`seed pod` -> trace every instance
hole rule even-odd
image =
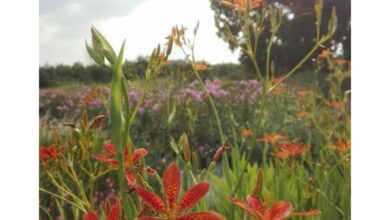
[[[214,170],[216,166],[216,162],[215,161],[211,161],[211,163],[209,165],[206,176],[207,176]]]
[[[184,132],[183,134],[180,138],[180,142],[182,146],[183,152],[183,157],[185,162],[190,162],[191,160],[191,151],[188,141],[187,135]]]
[[[107,217],[110,213],[111,209],[111,205],[109,199],[106,199],[102,206],[103,211]]]
[[[193,166],[198,169],[200,168],[199,161],[197,156],[195,152],[192,152],[192,158],[191,156],[192,164]]]
[[[99,115],[93,118],[93,119],[89,126],[90,129],[94,128],[98,121],[106,117],[106,115],[102,114],[104,115]]]
[[[82,116],[81,128],[84,132],[84,130],[86,127],[87,126],[88,114],[86,110],[84,110]]]
[[[230,151],[230,147],[228,145],[224,144],[223,145],[219,147],[213,157],[213,161],[217,162],[224,152],[228,151],[229,149]]]
[[[175,141],[171,136],[170,138],[170,146],[173,151],[178,155],[179,154],[179,150],[177,145],[176,145]]]

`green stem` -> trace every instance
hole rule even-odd
[[[256,144],[256,135],[260,130],[266,104],[268,95],[267,89],[267,85],[269,74],[269,67],[270,53],[272,45],[272,41],[270,40],[267,50],[267,54],[266,75],[266,80],[262,83],[263,87],[262,99],[260,103],[259,102],[260,107],[260,111],[254,133],[254,136],[251,143],[249,152],[247,158],[245,162],[244,168],[240,175],[236,185],[233,191],[234,195],[237,191],[242,181],[245,171],[246,170],[255,148]],[[260,69],[257,62],[255,57],[251,54],[250,58],[255,68],[256,73],[258,76],[260,82],[263,82],[261,74]]]
[[[129,121],[129,127],[131,127],[131,126],[134,122],[136,116],[138,112],[138,110],[142,104],[145,98],[147,90],[148,90],[149,86],[149,80],[147,80],[144,85],[143,90],[141,96],[136,105],[133,111]]]
[[[88,204],[85,204],[85,201],[82,200],[78,197],[72,193],[66,185],[63,185],[67,188],[65,188],[58,184],[58,183],[51,174],[48,174],[49,178],[50,176],[49,180],[51,183],[61,191],[67,194],[71,197],[76,201],[79,203],[80,203],[84,206],[87,206],[88,208]]]
[[[72,173],[68,173],[73,181],[75,182],[80,191],[80,193],[82,197],[86,204],[88,204],[88,208],[90,208],[89,200],[87,196],[83,186],[81,182],[79,180],[72,166],[70,168],[70,172]]]
[[[199,72],[194,69],[195,74],[202,87],[206,93],[206,95],[211,106],[215,117],[216,119],[219,132],[220,139],[222,143],[225,143],[225,137],[223,132],[222,125],[217,109],[213,100],[209,92],[209,91],[201,78],[199,74]]]
[[[49,220],[53,220],[53,218],[50,214],[47,209],[40,205],[39,204],[39,208],[48,216]]]
[[[297,71],[316,51],[320,46],[321,44],[325,42],[325,40],[323,40],[321,41],[315,45],[312,49],[299,63],[292,69],[280,80],[273,85],[268,91],[268,93],[272,91],[280,84],[289,77]]]
[[[128,135],[124,133],[125,127],[124,122],[124,118],[122,110],[123,105],[122,101],[123,97],[122,90],[123,76],[122,63],[124,51],[125,41],[122,45],[119,55],[113,68],[113,75],[111,85],[110,113],[111,124],[112,128],[112,141],[117,150],[116,156],[118,161],[118,168],[117,172],[119,181],[120,191],[120,195],[122,202],[123,206],[122,206],[127,219],[132,219],[129,202],[126,191],[126,186],[123,149],[124,147],[123,139],[124,139],[123,135]]]
[[[40,187],[39,190],[52,196],[62,200],[64,201],[84,212],[86,212],[85,208],[65,198],[64,197],[49,191]]]

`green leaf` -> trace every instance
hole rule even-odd
[[[85,43],[88,53],[93,60],[99,65],[104,65],[104,58],[103,54],[100,54],[100,53],[96,51],[88,45],[86,41],[85,42]]]
[[[168,125],[171,126],[176,114],[176,102],[173,106],[172,112],[170,114],[167,121]]]
[[[109,43],[104,37],[96,28],[92,26],[91,31],[94,38],[102,45],[103,49],[104,55],[110,63],[111,65],[115,65],[117,57],[112,47]]]
[[[178,155],[179,155],[179,150],[174,139],[172,138],[174,137],[170,137],[170,146],[174,152]]]

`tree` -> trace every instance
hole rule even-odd
[[[315,27],[314,0],[271,0],[266,3],[276,8],[282,8],[284,16],[281,28],[276,38],[272,39],[275,43],[272,51],[271,58],[275,63],[278,68],[276,72],[284,72],[285,69],[291,69],[311,48],[315,42]],[[350,60],[350,49],[351,29],[350,25],[351,11],[351,4],[350,0],[324,0],[323,14],[321,27],[322,32],[326,32],[327,26],[327,22],[330,18],[332,7],[336,7],[338,18],[338,28],[332,40],[324,46],[331,48],[334,53],[344,59]],[[211,0],[211,9],[215,12],[216,22],[220,21],[216,26],[221,26],[228,25],[232,33],[237,37],[240,33],[240,29],[235,12],[224,7],[219,0]],[[265,57],[261,54],[265,54],[267,43],[270,39],[270,35],[268,21],[266,21],[266,27],[260,38],[260,42],[257,48],[260,57],[258,61],[260,66],[264,67]],[[250,62],[244,54],[240,54],[240,61],[248,67],[251,67]],[[229,49],[236,50],[235,45],[229,44]],[[221,38],[221,31],[218,30],[217,35]],[[343,53],[335,53],[341,51],[341,44],[343,49]]]

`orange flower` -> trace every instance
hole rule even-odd
[[[111,166],[115,167],[119,164],[118,163],[116,159],[116,147],[112,144],[109,143],[104,145],[104,149],[108,152],[107,153],[95,154],[93,156],[96,160],[109,163]],[[137,148],[139,149],[135,149],[133,153],[131,158],[127,155],[129,155],[126,148],[125,151],[124,155],[125,159],[125,164],[128,165],[133,165],[131,164],[138,162],[141,157],[145,157],[148,153],[148,151],[144,148]]]
[[[194,69],[198,71],[208,71],[209,70],[208,66],[205,65],[200,63],[196,63],[195,65],[194,63]]]
[[[127,182],[131,185],[135,185],[135,179],[133,175],[133,171],[140,171],[142,167],[133,164],[137,162],[142,158],[140,157],[145,157],[148,153],[148,151],[144,148],[139,148],[134,150],[131,158],[130,158],[126,148],[125,151],[124,155],[125,159],[125,164],[126,166],[130,166],[132,168],[126,168],[126,174],[125,172]],[[93,156],[95,159],[99,161],[108,163],[109,165],[113,167],[117,167],[118,166],[118,162],[116,158],[116,149],[114,145],[110,144],[105,144],[104,147],[107,152],[108,153],[94,154]],[[145,166],[144,168],[149,175],[153,175],[157,172],[156,171],[150,168]]]
[[[351,62],[346,60],[338,59],[333,61],[335,62],[334,63],[337,65],[342,65],[346,64],[351,65]]]
[[[332,53],[329,48],[323,50],[322,51],[318,56],[318,58],[323,59],[324,59],[332,55]]]
[[[253,134],[252,130],[247,128],[243,128],[241,131],[242,136],[246,138],[252,137],[253,135]]]
[[[297,116],[301,118],[303,118],[307,116],[308,114],[309,113],[305,111],[301,111],[297,113]]]
[[[302,96],[303,97],[308,95],[312,93],[312,90],[308,89],[310,90],[300,90],[297,92],[299,96]]]
[[[83,220],[99,220],[99,218],[97,214],[93,211],[89,211],[83,216]]]
[[[112,209],[108,211],[110,212],[105,214],[107,214],[107,216],[106,220],[119,220],[120,215],[121,207],[119,202],[118,202],[110,208]],[[89,211],[84,215],[83,220],[99,220],[99,218],[97,214],[93,211]]]
[[[298,100],[300,105],[305,105],[310,104],[310,100],[304,99],[300,99]]]
[[[262,142],[267,142],[273,144],[281,140],[282,139],[288,138],[287,137],[287,135],[280,135],[278,134],[270,135],[267,133],[266,132],[263,138],[258,138],[257,141]]]
[[[222,0],[221,3],[224,6],[230,9],[243,12],[247,10],[247,3],[249,7],[249,10],[253,10],[259,8],[260,8],[260,6],[264,4],[263,0],[233,0],[233,2],[229,1]]]
[[[279,151],[275,154],[275,157],[282,159],[286,159],[290,157],[295,157],[309,150],[307,147],[306,149],[302,143],[297,144],[288,142],[284,142],[286,143],[282,143],[279,147]]]
[[[172,49],[173,44],[174,42],[176,46],[181,47],[182,45],[182,43],[180,39],[183,35],[184,37],[185,31],[188,29],[181,26],[180,30],[177,25],[171,28],[171,34],[166,37],[166,39],[169,41],[165,44],[168,46],[167,53],[167,54],[171,54],[170,53]]]
[[[341,105],[340,102],[336,101],[329,101],[325,102],[325,105],[329,107],[332,107],[337,109],[340,108]]]
[[[341,153],[344,153],[350,150],[351,146],[351,142],[350,140],[344,141],[343,141],[340,137],[337,142],[337,144],[338,145],[334,146],[334,150]]]
[[[180,179],[180,171],[174,163],[171,163],[163,175],[163,184],[165,203],[162,198],[155,193],[148,191],[140,186],[136,186],[135,190],[142,199],[154,210],[164,216],[163,218],[144,216],[138,217],[137,220],[160,219],[195,220],[221,220],[225,218],[217,213],[209,211],[196,212],[184,214],[185,211],[190,209],[196,205],[207,192],[209,188],[209,184],[206,182],[199,183],[188,190],[182,197],[179,203],[176,203],[180,193],[181,184]]]
[[[280,77],[276,77],[271,80],[271,84],[275,84],[280,82],[281,81],[286,77],[282,76],[278,76]]]
[[[44,162],[48,161],[49,159],[56,158],[61,154],[62,154],[64,150],[62,149],[61,149],[57,151],[55,148],[55,144],[53,144],[48,147],[40,147],[39,152],[39,158]]]
[[[296,212],[290,213],[292,206],[290,202],[284,201],[278,201],[273,204],[270,208],[267,208],[265,204],[261,200],[256,197],[252,195],[248,195],[247,198],[248,203],[230,196],[229,198],[232,202],[232,203],[242,208],[249,214],[257,220],[283,220],[291,217],[306,216],[310,216],[317,215],[321,213],[319,210],[312,210],[307,212],[301,213]]]

